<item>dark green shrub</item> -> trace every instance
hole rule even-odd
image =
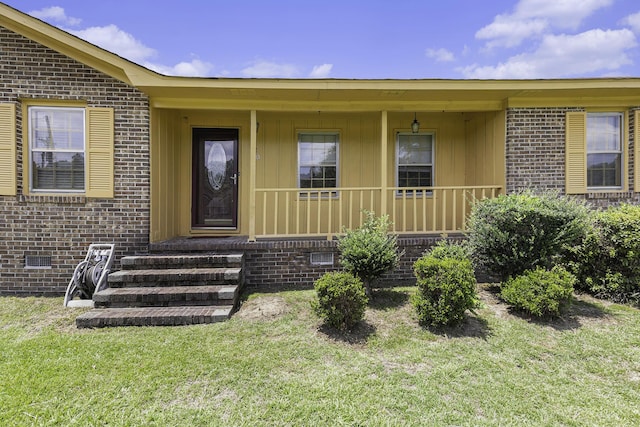
[[[559,315],[564,308],[570,304],[576,280],[575,276],[559,265],[550,270],[539,267],[533,270],[526,271],[521,275],[511,278],[501,285],[501,297],[509,304],[519,310],[537,317],[554,317]]]
[[[576,261],[573,267],[579,281],[579,289],[587,291],[599,297],[610,299],[617,302],[640,302],[640,206],[624,205],[593,213],[593,223],[582,245],[575,249]]]
[[[463,241],[458,243],[450,242],[445,239],[441,240],[433,247],[426,253],[431,256],[439,259],[450,258],[460,259],[461,260],[470,259],[470,254],[468,244],[466,241]]]
[[[474,308],[478,302],[475,277],[471,261],[466,257],[462,256],[461,246],[442,243],[419,259],[414,264],[414,272],[417,279],[418,291],[412,298],[412,302],[417,312],[419,323],[424,326],[437,326],[453,325],[461,322],[464,318],[465,311]]]
[[[524,192],[480,201],[473,207],[468,224],[469,244],[473,259],[477,266],[490,275],[503,281],[510,277],[520,275],[525,271],[540,266],[550,269],[553,265],[566,262],[569,248],[580,243],[586,233],[588,213],[589,211],[584,202],[550,193],[540,195]]]
[[[397,236],[388,232],[390,224],[388,216],[376,217],[373,212],[365,211],[365,220],[362,226],[354,230],[347,230],[344,235],[338,239],[338,248],[340,252],[340,262],[344,269],[361,279],[365,286],[366,294],[370,295],[372,282],[386,272],[395,269],[401,255],[398,250],[397,243]]]
[[[314,287],[317,294],[318,299],[312,302],[312,306],[315,312],[330,326],[340,330],[349,330],[356,324],[363,319],[368,300],[361,280],[349,273],[342,272],[326,273],[314,283]]]

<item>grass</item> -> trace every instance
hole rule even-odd
[[[366,315],[366,321],[349,334],[340,334],[325,328],[310,310],[313,290],[251,295],[230,322],[205,326],[76,330],[73,320],[80,311],[62,308],[62,299],[30,298],[0,298],[0,425],[62,425],[66,426],[119,425],[249,426],[422,425],[554,425],[640,425],[640,310],[581,297],[562,319],[546,322],[535,321],[512,314],[485,287],[481,292],[483,306],[459,328],[436,331],[419,328],[408,299],[413,288],[380,289]]]

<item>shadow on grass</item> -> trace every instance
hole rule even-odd
[[[366,345],[368,338],[376,333],[376,327],[368,322],[362,321],[355,325],[353,329],[349,331],[340,331],[323,323],[318,330],[329,338],[337,341],[341,341],[348,344],[357,345]]]
[[[491,335],[491,330],[487,321],[483,318],[476,315],[469,315],[467,314],[464,320],[458,325],[452,326],[430,327],[424,327],[425,329],[434,334],[449,338],[479,338],[485,340]]]
[[[370,298],[369,307],[379,310],[383,310],[400,307],[406,304],[409,299],[409,295],[406,291],[398,290],[391,288],[383,288],[381,289],[374,289]]]
[[[599,305],[591,302],[578,300],[574,297],[570,306],[563,311],[559,317],[536,317],[511,308],[509,310],[510,314],[535,324],[543,326],[548,326],[560,331],[573,330],[581,328],[585,319],[605,319],[609,317],[606,311]]]

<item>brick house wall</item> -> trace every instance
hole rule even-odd
[[[17,196],[0,196],[0,294],[62,295],[76,265],[83,259],[90,243],[116,243],[117,259],[126,254],[145,252],[148,247],[150,222],[149,133],[150,123],[148,97],[140,91],[26,38],[0,27],[0,102],[16,104],[17,175]],[[21,99],[86,101],[88,107],[109,107],[114,109],[115,128],[114,167],[114,199],[92,199],[77,195],[63,196],[25,195],[28,179],[23,174],[23,136],[28,127],[23,121]],[[51,268],[43,269],[24,268],[26,255],[51,257]]]
[[[565,114],[571,111],[585,111],[581,108],[565,107],[561,108],[511,108],[507,110],[506,155],[506,172],[507,194],[526,189],[557,191],[560,195],[565,193]],[[626,171],[629,188],[629,192],[591,192],[582,196],[594,207],[601,208],[627,203],[640,204],[640,193],[636,193],[633,187],[635,161],[634,156],[634,138],[635,132],[634,111],[640,108],[631,109],[627,124],[630,144],[626,148],[628,159],[628,170]]]

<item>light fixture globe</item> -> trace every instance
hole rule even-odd
[[[418,133],[420,128],[420,124],[417,120],[416,113],[414,113],[414,119],[411,125],[411,126],[412,133]]]

